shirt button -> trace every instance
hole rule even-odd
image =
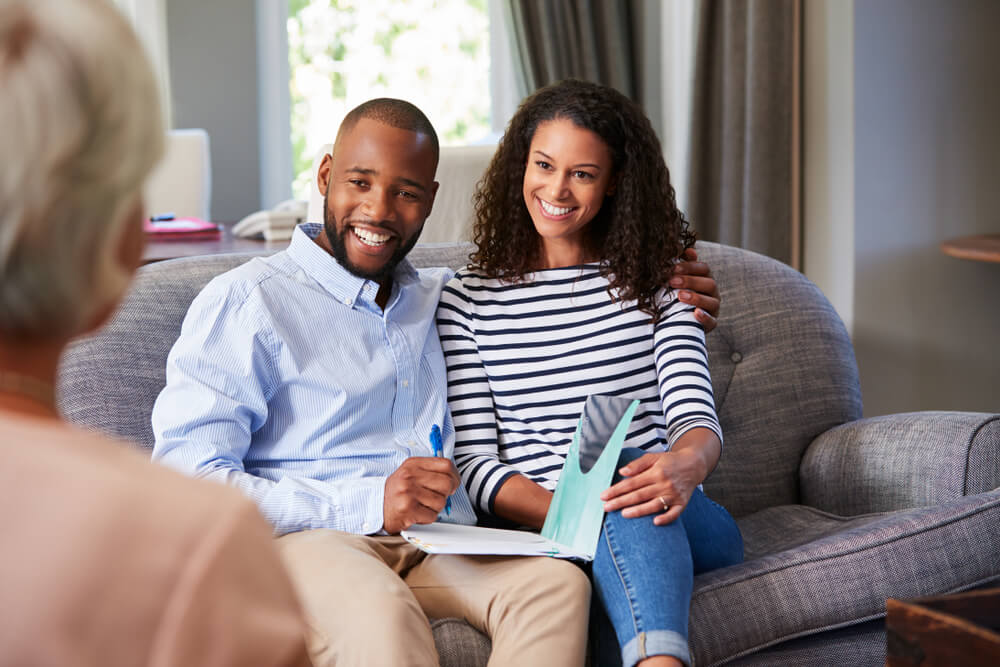
[[[402,382],[402,386],[404,387],[408,387],[409,385],[409,381],[405,379]]]
[[[416,442],[412,440],[411,439],[408,443],[409,446],[412,447],[416,447]]]
[[[362,527],[364,531],[368,531],[370,527],[369,525],[370,524],[366,522],[364,523],[363,523]]]
[[[742,354],[738,352],[733,352],[731,355],[731,361],[734,363],[740,363],[742,360]]]
[[[349,306],[353,304],[353,300],[350,298],[346,298],[344,301],[345,305],[347,305]]]

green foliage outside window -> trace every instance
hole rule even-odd
[[[413,102],[428,115],[444,145],[461,145],[477,141],[490,132],[489,55],[489,29],[487,0],[289,0],[288,19],[292,138],[295,197],[308,199],[312,162],[321,145],[332,142],[338,125],[348,110],[368,99],[384,96],[401,98]]]

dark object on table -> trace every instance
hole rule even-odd
[[[904,601],[893,599],[887,601],[886,629],[887,633],[887,663],[888,667],[932,666],[965,667],[1000,664],[1000,589],[989,589],[951,595],[920,598]]]

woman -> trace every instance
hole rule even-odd
[[[524,101],[510,123],[477,194],[473,266],[458,274],[445,289],[437,316],[448,368],[449,399],[457,433],[455,457],[464,482],[481,512],[536,529],[541,527],[583,404],[590,394],[613,394],[640,399],[615,482],[602,496],[607,512],[592,570],[596,600],[614,628],[618,645],[612,658],[602,642],[600,664],[620,659],[625,666],[688,664],[687,623],[694,574],[742,561],[742,539],[728,512],[707,498],[699,487],[721,454],[721,432],[715,413],[702,326],[670,289],[673,267],[695,240],[677,206],[658,140],[639,107],[613,89],[571,79],[540,90]]]
[[[5,610],[0,629],[0,663],[15,665],[186,665],[307,664],[302,616],[272,543],[269,528],[250,503],[225,487],[191,480],[147,462],[124,445],[66,426],[57,415],[53,391],[60,354],[72,337],[95,330],[114,310],[141,258],[143,244],[141,186],[163,150],[163,129],[156,85],[139,41],[119,13],[103,0],[0,0],[0,199],[0,461],[0,507],[5,508],[0,591]]]

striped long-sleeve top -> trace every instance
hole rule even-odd
[[[487,278],[470,269],[458,273],[444,288],[436,319],[447,367],[449,401],[456,432],[455,462],[473,501],[481,510],[492,513],[495,496],[508,477],[520,473],[550,490],[554,489],[586,398],[592,394],[612,394],[641,400],[624,446],[653,450],[669,449],[684,432],[697,427],[709,428],[722,437],[715,411],[703,329],[693,316],[693,308],[677,300],[672,292],[662,292],[658,300],[661,316],[657,325],[631,301],[614,300],[597,264],[537,271],[523,282],[511,284]]]

